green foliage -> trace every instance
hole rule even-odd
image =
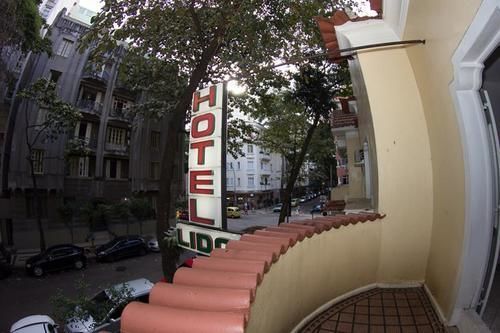
[[[54,308],[54,317],[60,322],[66,322],[68,319],[71,322],[85,321],[91,318],[94,320],[92,330],[97,325],[106,320],[110,311],[117,307],[126,305],[132,298],[132,289],[126,284],[118,288],[109,288],[95,297],[89,297],[89,285],[85,283],[83,277],[75,281],[75,292],[73,297],[68,297],[63,294],[62,290],[58,290],[55,296],[51,298],[51,302]]]
[[[328,123],[323,123],[319,125],[314,134],[308,149],[307,160],[311,162],[314,166],[312,170],[310,170],[309,179],[311,183],[317,186],[321,185],[322,183],[329,184],[331,175],[333,185],[335,185],[337,180],[336,171],[336,161],[335,157],[336,149],[334,139],[331,132],[331,128]]]
[[[40,31],[45,24],[38,11],[38,5],[42,2],[39,0],[2,0],[0,7],[0,51],[5,47],[11,47],[18,48],[24,53],[31,51],[35,53],[40,53],[45,52],[51,55],[51,43],[49,38],[41,38]]]
[[[130,200],[129,209],[130,207],[130,212],[137,220],[142,221],[146,220],[153,217],[154,215],[154,210],[152,206],[150,201],[146,198],[133,198]]]
[[[92,231],[99,224],[107,226],[112,214],[112,206],[111,206],[102,202],[95,201],[97,202],[87,202],[82,205],[79,211],[79,214],[89,226]]]
[[[27,133],[27,142],[29,149],[41,140],[44,142],[51,142],[57,140],[61,134],[65,134],[68,130],[73,129],[76,124],[81,118],[81,113],[72,105],[61,100],[58,96],[56,90],[56,84],[48,79],[42,78],[37,80],[29,87],[19,92],[18,96],[31,102],[38,106],[38,110],[36,110],[39,114],[35,119],[29,116],[29,111],[27,105],[25,108],[25,115],[27,119],[34,119],[27,123],[25,130]]]

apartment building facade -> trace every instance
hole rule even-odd
[[[28,152],[25,141],[24,124],[33,122],[44,114],[36,106],[15,98],[16,91],[40,78],[47,78],[57,83],[57,92],[61,99],[75,106],[81,113],[81,119],[70,133],[61,136],[54,142],[38,143],[32,155],[34,161],[39,193],[42,197],[42,215],[48,245],[69,241],[68,222],[61,218],[59,211],[64,204],[71,202],[79,203],[118,202],[136,195],[148,197],[154,208],[159,187],[161,147],[165,145],[166,135],[162,130],[168,122],[167,118],[154,121],[135,117],[130,110],[140,97],[125,86],[118,78],[119,65],[126,49],[123,45],[108,53],[100,65],[89,58],[90,49],[78,51],[78,38],[90,28],[79,15],[68,13],[63,9],[55,19],[52,27],[53,56],[49,58],[46,54],[21,56],[23,60],[15,93],[4,89],[2,115],[5,120],[0,131],[3,143],[2,164],[2,188],[4,195],[0,217],[0,229],[2,241],[17,248],[38,247],[38,232],[35,227],[35,204],[33,200],[33,187],[27,160]],[[75,242],[84,241],[91,231],[88,224],[80,218],[75,225]],[[123,226],[112,224],[113,232],[122,233]],[[144,232],[153,233],[153,224],[144,226]],[[101,229],[105,226],[95,224],[92,228]],[[71,150],[76,146],[84,149]]]
[[[243,146],[244,156],[240,156],[235,158],[230,154],[227,155],[227,167],[226,172],[227,180],[226,184],[227,188],[227,203],[243,207],[247,202],[247,207],[252,208],[261,208],[279,202],[280,198],[280,190],[283,184],[283,170],[284,164],[280,154],[270,152],[255,144],[248,143]]]

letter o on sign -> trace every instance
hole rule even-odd
[[[215,118],[214,114],[210,113],[207,113],[202,115],[194,117],[192,120],[191,136],[194,138],[199,138],[209,136],[213,134],[215,129]],[[207,123],[207,128],[203,130],[199,130],[200,124],[201,123],[206,121]]]

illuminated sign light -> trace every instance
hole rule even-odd
[[[177,234],[179,246],[203,253],[208,255],[213,248],[223,248],[230,239],[239,239],[240,235],[220,231],[227,229],[226,202],[226,135],[227,93],[225,84],[220,83],[193,93],[191,125],[189,145],[188,194],[189,218],[190,224],[177,223]]]

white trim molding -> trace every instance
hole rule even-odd
[[[452,58],[452,62],[454,70],[454,79],[449,88],[454,101],[462,143],[464,160],[465,176],[465,212],[464,243],[460,271],[455,282],[457,295],[452,316],[449,323],[465,330],[472,323],[476,323],[479,317],[473,311],[477,304],[482,284],[484,280],[490,246],[494,204],[493,199],[493,173],[487,127],[482,108],[482,104],[479,92],[482,82],[483,63],[487,58],[500,44],[500,0],[484,0],[466,33]]]

